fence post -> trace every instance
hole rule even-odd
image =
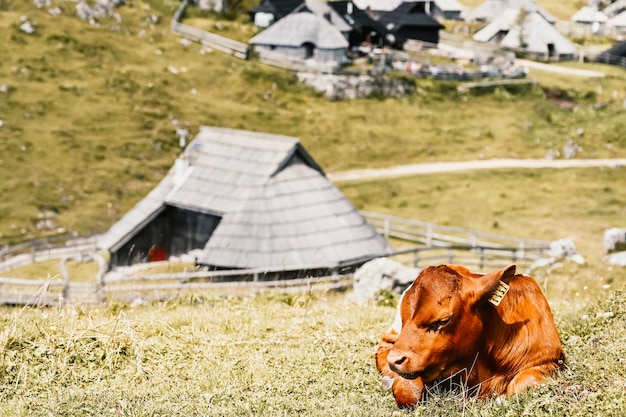
[[[386,217],[384,220],[384,228],[383,235],[385,238],[389,238],[391,225],[391,221],[389,217]]]
[[[68,303],[69,297],[69,274],[67,268],[67,263],[70,259],[74,258],[70,256],[62,258],[60,265],[60,271],[63,281],[63,288],[61,304],[64,305]]]
[[[96,281],[96,296],[99,303],[104,304],[106,301],[105,286],[105,282],[104,278],[107,270],[108,270],[108,264],[104,257],[98,253],[94,253],[93,257],[97,262],[99,266],[99,270],[97,274]]]
[[[418,267],[419,259],[419,249],[415,249],[413,253],[413,265],[416,269]]]
[[[447,253],[448,251],[448,263],[452,264],[454,261],[454,250],[452,248],[448,248]]]
[[[485,255],[484,253],[485,249],[484,247],[480,247],[479,264],[479,268],[480,270],[484,270],[485,264]]]
[[[430,247],[431,246],[432,246],[433,231],[432,226],[431,224],[428,224],[427,228],[426,245]]]

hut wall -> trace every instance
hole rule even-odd
[[[282,54],[291,57],[299,59],[305,59],[306,50],[302,47],[276,46],[278,45],[256,45],[255,48],[257,50],[265,50]]]
[[[315,49],[313,59],[318,62],[323,63],[331,62],[344,63],[345,59],[345,49]]]

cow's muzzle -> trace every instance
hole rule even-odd
[[[420,374],[419,370],[411,369],[411,361],[406,353],[398,351],[391,349],[387,356],[387,361],[391,370],[406,379],[414,379],[419,378]]]

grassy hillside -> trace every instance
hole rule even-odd
[[[610,76],[600,79],[575,79],[532,71],[540,83],[531,89],[500,89],[480,95],[458,94],[455,84],[419,80],[416,95],[401,100],[376,99],[334,103],[298,83],[293,74],[204,49],[199,45],[184,46],[169,31],[170,14],[177,3],[172,1],[134,1],[118,9],[122,22],[107,18],[94,27],[74,16],[75,3],[68,0],[54,1],[64,12],[56,17],[27,1],[1,0],[0,15],[0,83],[7,91],[0,95],[0,173],[2,177],[0,209],[0,242],[14,242],[56,232],[88,233],[105,230],[160,180],[177,155],[176,126],[187,126],[194,135],[200,125],[215,125],[297,136],[326,171],[430,161],[504,157],[542,157],[550,150],[558,150],[573,137],[584,149],[580,157],[623,157],[626,142],[620,133],[624,128],[624,70],[602,66],[584,66],[606,71]],[[54,230],[39,230],[35,227],[46,210],[56,214]],[[579,107],[574,111],[556,105],[547,99],[558,95],[570,97]],[[28,35],[19,30],[21,16],[25,16],[37,27],[34,35]],[[584,137],[576,138],[577,128],[585,129]],[[227,25],[242,25],[241,20],[232,20]],[[153,23],[152,16],[160,17],[159,23]],[[606,103],[598,109],[590,105]]]
[[[455,173],[432,176],[418,176],[398,179],[339,184],[345,195],[361,209],[409,218],[426,219],[435,223],[494,233],[548,240],[570,237],[575,241],[579,250],[587,257],[598,258],[603,254],[603,231],[611,227],[623,227],[626,215],[625,167],[610,168],[553,170],[504,170]]]

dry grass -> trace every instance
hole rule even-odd
[[[624,358],[626,313],[622,300],[625,293],[605,291],[604,300],[588,309],[564,317],[556,310],[558,323],[568,356],[569,369],[543,387],[513,398],[495,401],[466,400],[458,395],[441,392],[416,410],[398,411],[390,393],[382,389],[372,356],[380,334],[389,325],[394,313],[393,308],[373,305],[357,306],[346,301],[342,294],[304,294],[296,296],[273,293],[251,299],[225,299],[197,298],[131,308],[121,305],[95,309],[66,308],[60,309],[0,309],[0,356],[0,416],[38,416],[53,415],[76,416],[212,416],[273,415],[324,416],[411,415],[517,416],[521,415],[584,416],[590,415],[621,416],[626,408]]]
[[[601,231],[623,221],[626,200],[622,170],[511,171],[453,174],[341,185],[342,190],[360,208],[428,221],[522,237],[549,239],[572,236],[589,263],[583,266],[567,264],[553,271],[536,271],[551,303],[569,356],[569,369],[545,386],[518,397],[496,401],[478,402],[447,394],[435,395],[431,402],[415,410],[398,411],[390,394],[382,389],[372,359],[373,348],[393,317],[393,309],[372,304],[360,307],[348,303],[342,294],[267,294],[253,298],[221,298],[204,295],[132,308],[121,303],[95,308],[68,307],[59,309],[0,308],[0,416],[237,416],[246,415],[353,416],[372,415],[557,416],[626,415],[624,358],[625,353],[624,268],[611,268],[601,263]],[[215,53],[200,55],[200,45],[183,46],[168,30],[169,15],[178,2],[168,0],[136,1],[119,10],[123,18],[120,31],[111,31],[112,21],[93,28],[71,16],[75,2],[59,1],[66,13],[56,18],[19,0],[0,0],[0,82],[11,88],[0,96],[0,173],[1,177],[0,228],[5,243],[44,234],[34,228],[39,210],[55,210],[60,227],[81,232],[104,231],[160,180],[176,156],[175,122],[194,129],[203,124],[248,129],[297,136],[327,171],[421,162],[511,157],[542,158],[548,150],[558,150],[583,127],[583,158],[624,156],[624,71],[597,65],[586,67],[608,71],[609,77],[584,81],[536,71],[539,86],[531,89],[499,89],[480,95],[458,95],[455,84],[419,81],[417,94],[407,99],[330,102],[297,83],[292,74]],[[579,106],[574,111],[549,103],[543,86],[564,89]],[[541,2],[557,16],[567,18],[580,6],[577,2]],[[39,27],[34,37],[20,33],[16,22],[25,14]],[[153,13],[161,14],[161,23],[153,26],[145,21]],[[92,274],[73,264],[69,275]],[[175,76],[167,68],[171,65],[187,70]],[[48,264],[35,275],[47,274]]]

